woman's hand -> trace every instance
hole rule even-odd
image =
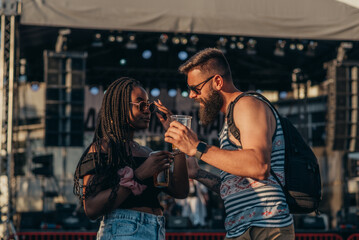
[[[154,104],[157,106],[158,110],[162,113],[156,112],[156,114],[163,126],[166,132],[170,125],[170,116],[174,114],[168,109],[168,108],[164,106],[160,100],[159,99],[156,101],[154,101]],[[166,119],[163,117],[166,116]]]
[[[194,179],[196,179],[198,174],[198,170],[200,169],[198,162],[198,160],[194,157],[187,157],[187,164],[188,174],[189,178]]]
[[[145,160],[145,162],[138,167],[135,171],[135,175],[138,179],[143,180],[148,178],[161,171],[170,167],[170,164],[173,160],[173,156],[171,152],[165,151],[157,151],[150,153],[149,157]]]

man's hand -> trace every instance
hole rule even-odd
[[[197,150],[196,148],[199,142],[198,138],[195,132],[188,128],[182,124],[176,121],[173,121],[165,134],[165,141],[174,145],[182,152],[188,155],[189,156],[194,156]]]

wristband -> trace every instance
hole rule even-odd
[[[134,180],[134,174],[133,169],[127,166],[123,168],[119,170],[118,169],[118,174],[121,178],[119,184],[119,185],[130,189],[134,195],[139,195],[148,187],[145,185],[140,184]]]

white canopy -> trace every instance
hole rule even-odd
[[[128,31],[171,32],[186,33],[253,36],[264,37],[308,39],[343,40],[359,40],[359,0],[354,0],[23,0],[23,9],[21,19],[21,24],[30,25],[53,26],[62,26],[76,28],[108,29]]]

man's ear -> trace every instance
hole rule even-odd
[[[224,83],[224,79],[221,77],[223,76],[217,75],[214,77],[214,89],[218,90],[218,91],[222,89]]]

